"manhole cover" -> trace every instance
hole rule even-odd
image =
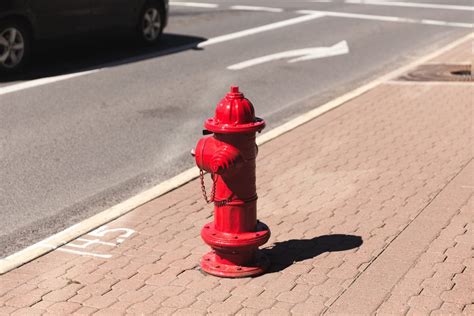
[[[474,81],[471,70],[471,65],[466,64],[464,65],[435,64],[427,64],[420,66],[414,70],[398,78],[398,80],[407,81],[455,81],[470,82]]]

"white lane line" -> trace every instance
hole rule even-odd
[[[324,16],[324,14],[316,12],[310,12],[306,15],[277,22],[253,28],[225,35],[212,38],[198,44],[197,47],[200,48],[235,39],[247,36],[280,28],[305,22],[319,18]]]
[[[474,24],[470,23],[466,23],[450,22],[437,20],[419,19],[415,19],[399,17],[390,16],[372,15],[351,13],[341,12],[323,11],[315,10],[300,10],[296,13],[307,14],[315,14],[319,13],[325,16],[338,17],[358,19],[373,20],[389,22],[396,22],[405,23],[420,24],[442,26],[456,27],[463,28],[473,28]]]
[[[474,11],[474,6],[451,5],[443,4],[424,3],[402,2],[391,1],[369,0],[345,0],[345,3],[354,4],[372,5],[389,6],[407,7],[416,8],[423,8],[436,9],[451,10],[470,11]]]
[[[272,12],[276,13],[283,12],[284,10],[280,8],[266,7],[254,6],[250,6],[236,5],[229,7],[233,10],[255,11]]]
[[[65,80],[95,73],[100,71],[100,69],[93,70],[58,76],[37,79],[20,83],[6,86],[0,88],[0,96],[26,89],[35,87],[52,83]]]
[[[216,8],[220,6],[218,4],[208,3],[186,2],[170,2],[169,4],[172,6],[182,6],[187,7],[206,8]]]

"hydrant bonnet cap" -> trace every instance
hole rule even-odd
[[[265,127],[265,123],[262,119],[255,117],[255,112],[252,103],[247,99],[246,99],[237,86],[232,86],[229,93],[219,102],[216,108],[214,117],[207,119],[204,125],[207,130],[217,133],[234,133],[259,132]]]

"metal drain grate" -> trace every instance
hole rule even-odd
[[[405,81],[453,81],[470,82],[474,81],[474,79],[471,70],[471,65],[464,64],[462,65],[438,64],[426,64],[418,67],[414,70],[396,79],[398,80]]]

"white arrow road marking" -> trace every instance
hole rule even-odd
[[[253,59],[243,62],[229,66],[227,69],[232,70],[239,70],[264,63],[277,60],[288,58],[297,57],[290,60],[287,62],[292,63],[316,59],[334,56],[341,55],[349,53],[349,48],[347,42],[344,40],[330,47],[317,47],[294,50],[273,54]]]

